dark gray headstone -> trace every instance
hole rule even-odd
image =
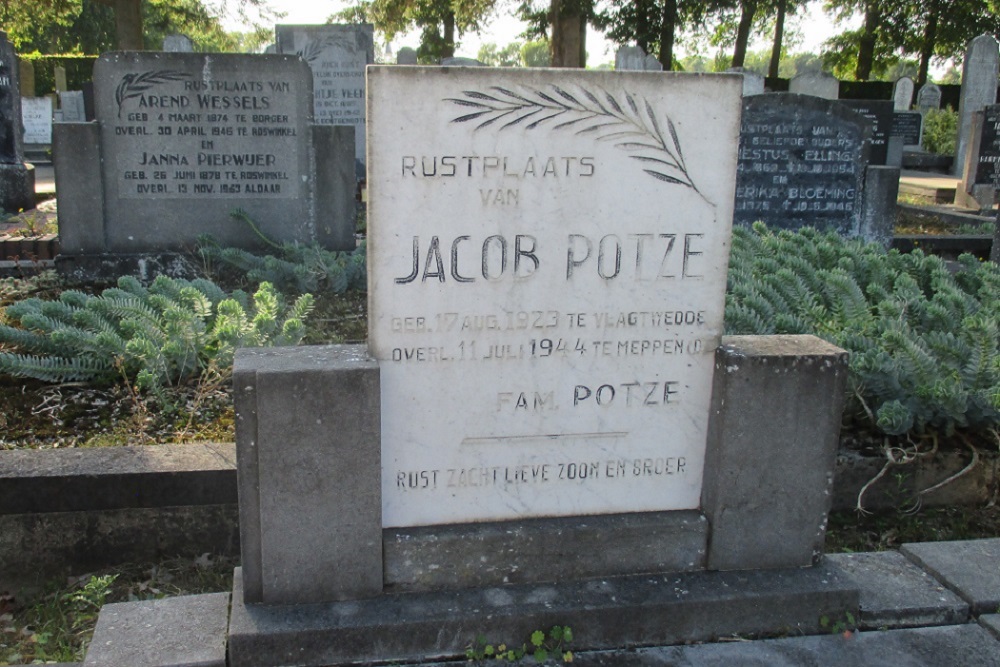
[[[749,226],[758,219],[775,228],[793,229],[808,225],[836,230],[844,235],[855,235],[859,233],[864,177],[870,151],[870,123],[863,117],[839,103],[808,96],[780,93],[771,93],[744,98],[738,167],[734,224]]]
[[[840,100],[840,103],[852,109],[866,118],[872,123],[871,149],[869,165],[887,165],[889,141],[893,120],[893,102],[876,100]]]
[[[365,67],[374,62],[374,27],[370,24],[354,25],[276,25],[277,53],[298,55],[308,64],[312,72],[314,97],[313,117],[316,124],[351,126],[355,128],[356,171],[359,178],[365,177],[365,136],[366,100]]]
[[[7,40],[6,33],[0,33],[0,164],[21,164],[23,160],[23,150],[21,142],[21,128],[20,91],[18,83],[19,71],[18,60],[12,44]]]
[[[981,134],[978,146],[978,159],[976,165],[975,184],[994,186],[1000,181],[1000,105],[989,105],[984,110],[983,123],[981,127]]]
[[[122,52],[103,55],[94,66],[94,84],[100,135],[108,251],[115,252],[141,252],[179,250],[191,245],[200,234],[209,233],[223,244],[246,247],[254,232],[231,219],[233,209],[243,208],[269,238],[279,241],[312,241],[310,202],[309,122],[312,102],[310,71],[293,56]]]
[[[892,119],[891,136],[901,138],[905,146],[919,146],[922,142],[922,129],[923,117],[920,112],[895,112]]]

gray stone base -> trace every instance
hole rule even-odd
[[[859,591],[832,568],[822,565],[810,568],[745,572],[640,575],[550,584],[523,585],[436,593],[386,595],[369,600],[290,606],[244,605],[242,572],[236,569],[229,630],[229,667],[320,666],[371,661],[417,661],[461,656],[478,635],[502,638],[526,638],[536,629],[562,625],[574,628],[574,651],[710,640],[735,634],[821,633],[820,617],[837,618],[858,613]]]
[[[175,253],[149,254],[61,254],[55,258],[56,271],[67,280],[81,282],[94,282],[115,281],[119,276],[134,275],[144,283],[151,282],[157,275],[164,274],[172,278],[191,279],[202,275],[194,256]]]
[[[1000,538],[974,540],[915,543],[905,544],[900,548],[900,552],[935,577],[969,603],[973,615],[997,613],[1000,608]]]
[[[15,164],[0,164],[0,205],[5,213],[16,213],[22,210],[35,209],[35,171],[33,165]]]

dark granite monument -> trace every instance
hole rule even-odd
[[[25,165],[23,159],[23,132],[21,118],[21,101],[18,80],[20,70],[17,57],[13,47],[7,39],[6,33],[0,32],[0,206],[6,214],[34,208],[35,204],[34,187],[34,166]]]
[[[855,111],[869,120],[872,124],[871,147],[869,165],[880,165],[893,164],[893,166],[900,166],[898,162],[893,163],[889,160],[890,154],[889,148],[894,112],[892,101],[870,100],[840,100],[840,103]]]

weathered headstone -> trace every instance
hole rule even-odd
[[[21,98],[22,122],[24,129],[24,143],[31,145],[46,145],[52,142],[52,124],[53,114],[52,99],[48,97]]]
[[[353,174],[339,181],[330,176],[338,169],[351,170],[350,128],[343,131],[344,156],[336,152],[333,133],[319,135],[309,124],[312,104],[311,75],[301,60],[293,56],[124,52],[99,57],[94,69],[97,122],[56,124],[54,149],[64,254],[130,254],[176,252],[191,247],[201,234],[211,234],[221,245],[249,248],[264,246],[254,229],[230,216],[235,209],[243,209],[264,236],[276,242],[318,243],[326,247],[353,249]]]
[[[962,84],[959,108],[959,116],[954,167],[954,175],[962,176],[966,160],[972,115],[986,106],[997,102],[997,84],[1000,73],[1000,45],[992,35],[984,34],[973,39],[969,44],[963,65]]]
[[[759,73],[739,68],[729,68],[728,72],[736,73],[741,75],[743,79],[743,96],[746,97],[752,95],[763,94],[765,91],[765,77]]]
[[[870,155],[870,126],[861,115],[841,104],[807,96],[774,93],[750,97],[744,100],[734,223],[747,226],[761,219],[770,227],[792,229],[808,225],[852,236],[860,234],[865,171]]]
[[[891,131],[893,120],[893,103],[888,101],[874,100],[840,100],[841,104],[845,105],[866,118],[872,123],[871,148],[869,159],[869,164],[878,165],[900,166],[902,157],[902,143],[896,142],[895,150],[890,154]]]
[[[68,90],[66,67],[60,66],[55,66],[53,69],[55,91],[57,94]]]
[[[486,64],[476,59],[464,57],[449,57],[441,59],[440,64],[445,67],[485,67]]]
[[[19,77],[20,95],[24,98],[32,98],[36,96],[35,77],[35,72],[34,65],[31,61],[24,59],[19,59]]]
[[[648,77],[625,73],[581,73],[554,78],[550,71],[506,71],[502,81],[477,71],[369,69],[371,109],[380,131],[371,137],[370,185],[379,195],[369,207],[370,348],[382,366],[383,520],[390,527],[548,516],[689,508],[698,506],[713,349],[720,331],[738,124],[738,81],[733,77]],[[438,108],[414,131],[406,109],[391,101],[419,95]],[[700,111],[710,100],[716,112],[709,117]],[[670,209],[669,222],[650,224]],[[625,132],[627,141],[600,141]],[[615,224],[599,213],[614,210]]]
[[[615,71],[662,71],[662,65],[653,55],[647,55],[641,47],[637,46],[629,46],[627,47],[622,47],[616,52],[615,65]]]
[[[918,111],[909,111],[905,112],[894,112],[892,121],[891,137],[899,137],[904,147],[919,149],[922,143],[923,115]]]
[[[397,64],[402,65],[414,65],[418,64],[418,59],[416,50],[411,47],[402,47],[397,53]]]
[[[190,53],[194,51],[194,44],[190,37],[182,34],[171,34],[163,38],[163,51],[168,52]]]
[[[920,112],[924,113],[928,110],[932,109],[936,110],[941,108],[942,93],[940,87],[931,83],[927,83],[920,88],[917,94],[917,107]]]
[[[825,72],[812,72],[795,76],[790,80],[788,92],[795,94],[806,95],[832,100],[839,99],[839,81],[833,76]]]
[[[17,57],[12,44],[7,39],[6,33],[0,31],[0,207],[6,212],[15,212],[22,209],[34,208],[34,170],[24,164],[21,103],[20,88],[18,82],[20,71]]]
[[[309,66],[313,74],[314,122],[321,125],[350,126],[355,128],[356,174],[358,178],[365,178],[366,141],[365,118],[365,67],[374,62],[374,30],[371,24],[355,25],[276,25],[276,37],[278,53],[299,55]]]
[[[62,112],[62,122],[86,122],[86,114],[84,100],[84,96],[82,91],[66,91],[59,93],[60,108]]]
[[[914,82],[912,78],[903,76],[894,83],[893,94],[894,110],[899,111],[906,111],[910,109],[912,103],[914,91]]]

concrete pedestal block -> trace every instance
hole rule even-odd
[[[29,164],[0,164],[0,205],[5,213],[16,213],[23,210],[29,210],[35,208],[35,177],[34,166]]]
[[[898,166],[868,166],[865,172],[865,186],[859,236],[868,241],[881,243],[887,248],[893,239],[896,214],[896,207],[899,189],[900,170]]]
[[[297,604],[358,598],[380,594],[383,588],[381,507],[380,400],[379,367],[360,344],[238,350],[233,375],[235,406],[242,559],[247,603]]]
[[[708,562],[709,570],[729,570],[809,566],[821,555],[832,497],[833,475],[846,387],[848,354],[843,350],[813,336],[726,336],[716,355],[716,374],[706,456],[702,508],[711,525]]]
[[[357,180],[355,174],[355,127],[315,125],[310,127],[314,154],[315,182],[315,196],[314,200],[316,225],[315,238],[320,245],[331,250],[352,251],[356,248],[355,229],[357,213],[355,198]]]
[[[104,195],[101,174],[100,126],[96,122],[86,123],[54,123],[53,128],[53,163],[57,188],[61,249],[64,254],[73,255],[106,252]]]

